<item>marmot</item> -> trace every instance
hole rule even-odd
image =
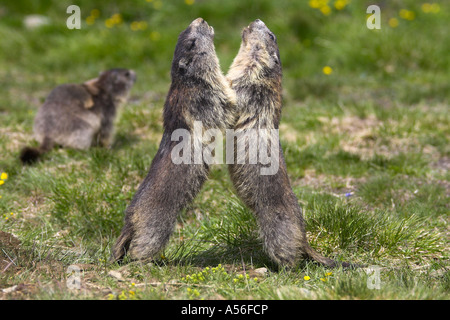
[[[54,88],[36,114],[34,125],[34,132],[35,138],[40,144],[39,148],[26,147],[21,151],[20,158],[24,164],[36,162],[42,154],[49,151],[56,145],[78,149],[86,149],[95,144],[102,146],[111,146],[114,122],[119,104],[125,101],[131,88],[136,80],[136,73],[131,70],[117,68],[101,72],[98,78],[87,81],[82,84],[64,84]]]
[[[280,265],[294,266],[301,258],[311,259],[327,266],[337,266],[336,262],[331,259],[324,257],[312,249],[308,243],[301,208],[291,187],[281,146],[277,135],[275,140],[272,136],[260,137],[265,134],[263,129],[278,129],[281,115],[282,101],[282,69],[276,37],[261,20],[258,19],[243,29],[240,49],[231,66],[227,76],[232,88],[236,93],[236,122],[234,126],[235,131],[243,132],[249,129],[258,129],[259,139],[266,138],[269,144],[277,144],[279,156],[274,155],[278,160],[278,170],[275,174],[261,175],[261,168],[268,167],[260,163],[256,164],[229,164],[229,170],[232,181],[238,195],[249,208],[255,213],[261,233],[265,249],[271,258]]]
[[[171,85],[164,105],[163,118],[164,131],[159,148],[151,164],[148,174],[139,187],[126,211],[123,229],[113,248],[111,261],[119,261],[127,253],[131,260],[153,258],[167,243],[175,225],[177,216],[194,198],[208,177],[209,167],[205,162],[189,164],[185,163],[175,164],[171,155],[178,142],[173,140],[173,131],[181,129],[189,133],[193,133],[195,121],[201,121],[204,129],[215,128],[225,129],[231,121],[235,97],[220,68],[213,41],[215,31],[201,17],[191,23],[179,36],[175,49],[171,70]],[[198,139],[191,144],[206,144]]]

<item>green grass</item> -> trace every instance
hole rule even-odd
[[[448,23],[450,6],[442,1],[437,12],[423,12],[421,1],[390,1],[382,7],[382,29],[370,31],[365,26],[366,2],[354,0],[342,10],[335,9],[327,16],[309,6],[307,1],[195,1],[192,6],[182,2],[130,1],[107,5],[100,1],[78,1],[83,17],[82,30],[69,30],[65,27],[67,2],[62,1],[23,1],[0,4],[0,172],[9,173],[0,190],[0,231],[18,236],[19,245],[0,239],[0,289],[18,286],[11,294],[0,291],[0,299],[374,299],[449,299],[448,233],[450,178],[448,171],[450,158],[449,67]],[[108,263],[111,248],[123,224],[124,211],[145,175],[157,150],[162,132],[162,107],[170,82],[170,65],[178,34],[194,19],[201,16],[215,28],[215,45],[224,73],[239,49],[241,29],[257,18],[262,19],[277,36],[283,65],[284,104],[280,135],[291,183],[303,209],[309,239],[313,247],[325,255],[339,260],[380,267],[381,289],[371,289],[368,285],[369,275],[363,270],[330,270],[306,261],[291,269],[277,268],[263,251],[255,218],[235,195],[225,166],[213,166],[210,178],[192,204],[182,212],[167,248],[153,262],[129,262],[121,266]],[[26,145],[36,145],[32,138],[33,117],[52,87],[65,82],[80,82],[95,77],[99,71],[113,67],[133,68],[137,73],[138,80],[117,124],[116,137],[112,149],[93,148],[87,151],[55,149],[34,166],[22,167],[18,160],[19,150]],[[81,268],[81,290],[66,289],[67,267],[76,264]],[[22,21],[27,14],[46,14],[51,24],[37,29],[26,29]],[[122,22],[109,29],[104,23],[115,13],[120,13]],[[93,8],[101,13],[92,26],[85,23]],[[415,11],[414,21],[400,18],[400,9]],[[130,27],[133,21],[146,21],[147,29],[134,31]],[[388,26],[392,17],[400,22],[396,28]],[[321,71],[325,65],[334,71],[328,76]],[[123,282],[111,275],[111,271],[119,272]],[[266,273],[255,272],[266,267]]]

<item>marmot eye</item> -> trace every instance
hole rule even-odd
[[[189,50],[191,50],[195,47],[196,41],[196,39],[192,40],[192,41],[190,45]]]
[[[275,41],[275,39],[274,35],[268,32],[268,34],[271,40],[274,41]]]
[[[125,74],[126,77],[129,77],[130,76],[130,72],[128,70]]]

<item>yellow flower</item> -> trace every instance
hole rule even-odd
[[[345,0],[337,0],[334,2],[334,6],[337,10],[341,10],[344,9],[347,4],[347,1]]]
[[[89,25],[90,25],[94,24],[95,20],[95,17],[91,15],[92,16],[88,16],[86,19],[86,23]]]
[[[388,22],[389,26],[393,28],[396,28],[399,24],[399,22],[397,18],[390,18]]]
[[[99,17],[100,13],[101,12],[97,9],[93,9],[92,11],[91,9],[91,16],[95,18]]]
[[[432,5],[429,3],[426,3],[422,4],[421,8],[423,12],[427,13],[431,12]]]
[[[322,70],[325,75],[330,75],[333,71],[333,69],[329,66],[324,66]]]
[[[404,19],[405,19],[406,15],[407,17],[408,11],[407,9],[401,9],[399,13],[399,16]]]
[[[188,5],[193,5],[195,2],[195,0],[185,0],[185,3]]]
[[[127,297],[124,291],[122,291],[120,295],[117,297],[121,300],[126,300],[127,298]]]
[[[141,21],[140,20],[139,25],[140,30],[146,30],[148,25],[147,22],[143,21]]]
[[[434,13],[438,13],[440,10],[440,5],[437,3],[433,3],[431,6],[431,12]]]
[[[135,31],[139,30],[139,22],[135,21],[131,23],[130,27],[132,31]]]
[[[154,31],[150,33],[150,39],[153,41],[157,41],[159,40],[161,36],[159,32],[155,31]]]
[[[158,0],[154,2],[153,5],[154,9],[159,10],[162,6],[163,5],[162,1]]]
[[[327,5],[325,5],[321,7],[320,10],[322,13],[323,14],[327,16],[331,14],[331,8]]]
[[[332,272],[328,272],[327,274],[326,272],[326,276],[328,276],[332,275]]]
[[[112,28],[114,25],[114,21],[111,19],[106,19],[105,22],[105,26],[108,28]]]
[[[304,280],[307,281],[311,280],[310,279],[310,277],[308,276],[304,276]]]
[[[189,295],[198,296],[200,295],[199,291],[196,289],[187,288],[187,291]]]
[[[8,174],[4,172],[2,172],[0,176],[1,181],[2,180],[4,180],[8,179]]]
[[[122,22],[122,18],[121,14],[117,13],[113,15],[112,14],[111,18],[114,24],[120,24]]]
[[[135,283],[133,282],[130,284],[133,286],[135,286]]]
[[[0,185],[3,185],[4,184],[4,180],[0,180]]]
[[[320,278],[321,281],[326,282],[328,280],[325,278]]]
[[[309,1],[309,5],[311,8],[315,8],[316,9],[320,7],[321,3],[319,0],[311,0]]]
[[[148,23],[144,21],[133,21],[130,26],[133,31],[142,30],[143,30],[147,29]]]
[[[414,20],[415,16],[415,13],[412,11],[405,9],[401,9],[399,13],[399,15],[402,19],[409,20]]]

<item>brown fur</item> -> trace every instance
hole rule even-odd
[[[290,184],[280,142],[273,139],[270,143],[279,144],[279,170],[274,175],[261,175],[262,164],[229,164],[229,171],[237,193],[244,202],[256,215],[260,229],[265,249],[271,258],[280,265],[294,266],[302,258],[314,260],[326,266],[336,266],[338,263],[321,255],[312,249],[308,243],[301,209]],[[241,47],[238,54],[235,58],[227,76],[236,95],[237,102],[235,130],[244,131],[248,129],[278,129],[281,115],[282,101],[281,93],[282,89],[282,71],[280,57],[275,35],[268,29],[262,21],[256,20],[243,30]]]
[[[26,147],[21,152],[20,158],[23,163],[32,163],[38,160],[42,154],[51,150],[55,145],[78,149],[86,149],[95,144],[103,146],[111,146],[114,122],[119,104],[125,100],[136,78],[134,71],[123,69],[113,69],[101,73],[99,77],[88,81],[82,84],[66,84],[58,86],[50,93],[45,102],[40,108],[35,118],[34,129],[35,139],[40,143],[40,147],[36,148]]]
[[[208,176],[209,168],[206,163],[194,164],[174,164],[171,158],[171,153],[174,147],[179,142],[171,140],[172,134],[176,129],[184,129],[192,133],[195,121],[202,121],[204,129],[213,128],[225,129],[227,123],[232,121],[228,118],[234,113],[231,109],[233,105],[234,95],[230,89],[221,71],[214,47],[213,41],[214,31],[203,19],[198,18],[185,30],[179,36],[172,63],[171,77],[172,81],[164,107],[164,132],[158,151],[153,160],[148,173],[135,195],[131,203],[126,210],[125,223],[120,235],[113,248],[112,261],[120,261],[126,253],[132,259],[141,259],[152,258],[165,246],[174,228],[177,216],[183,208],[192,201],[201,188]],[[202,144],[202,141],[192,141],[192,146],[196,143]]]

